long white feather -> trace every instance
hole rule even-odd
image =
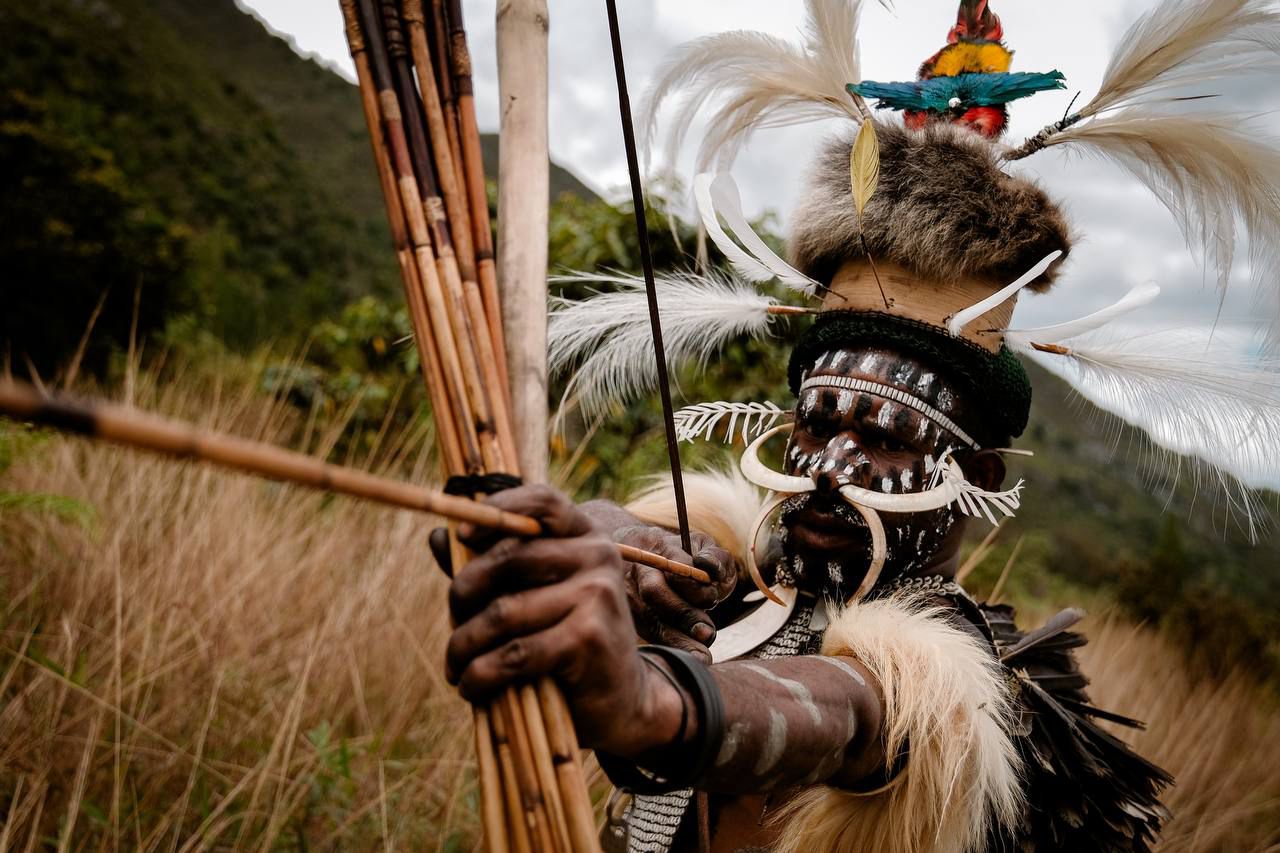
[[[764,33],[738,30],[705,37],[684,45],[660,71],[641,105],[641,142],[647,158],[653,149],[659,109],[668,99],[684,91],[685,97],[665,134],[663,147],[666,157],[676,157],[695,119],[704,118],[709,129],[697,152],[695,172],[727,171],[747,138],[757,129],[792,125],[835,116],[861,122],[861,114],[844,86],[861,81],[856,36],[861,0],[806,0],[807,17],[803,43],[798,45]]]
[[[1167,95],[1190,84],[1200,84],[1217,79],[1251,73],[1269,73],[1280,69],[1280,9],[1273,0],[1165,0],[1138,19],[1120,39],[1119,45],[1106,70],[1098,93],[1079,113],[1086,117],[1120,106]]]
[[[1004,332],[1005,341],[1012,348],[1026,352],[1032,341],[1043,344],[1055,344],[1096,330],[1130,313],[1151,303],[1160,293],[1160,287],[1152,283],[1144,283],[1133,288],[1115,303],[1078,319],[1052,325],[1027,329],[1009,329]]]
[[[772,279],[775,273],[731,239],[720,225],[711,189],[714,176],[703,172],[694,177],[694,195],[700,218],[706,233],[729,261],[735,271],[748,281],[761,282]]]
[[[1115,162],[1142,182],[1172,213],[1189,244],[1200,252],[1206,265],[1215,272],[1220,290],[1226,292],[1238,244],[1247,236],[1254,285],[1274,282],[1274,263],[1280,256],[1280,144],[1235,117],[1185,114],[1160,114],[1136,107],[1067,128],[1050,140],[1049,145],[1068,145]]]
[[[821,286],[818,282],[795,269],[772,250],[754,230],[743,213],[741,199],[736,183],[730,174],[726,172],[716,175],[710,186],[710,196],[716,210],[725,220],[731,232],[765,268],[787,286],[806,295],[812,295]]]
[[[1066,379],[1083,396],[1106,411],[1143,430],[1158,448],[1198,459],[1220,483],[1230,487],[1253,535],[1258,530],[1247,488],[1275,488],[1280,479],[1280,365],[1273,359],[1247,356],[1216,340],[1211,345],[1203,335],[1173,331],[1121,337],[1096,333],[1073,340],[1066,354],[1027,349],[1036,361]],[[1180,461],[1171,455],[1167,461],[1178,467]]]
[[[552,375],[573,371],[564,399],[577,399],[587,414],[606,412],[611,404],[629,401],[656,388],[657,377],[644,280],[635,276],[615,273],[575,274],[554,278],[554,282],[613,286],[614,290],[576,301],[554,298],[548,324],[548,365]],[[745,283],[717,274],[676,273],[659,276],[656,283],[667,361],[673,371],[687,364],[702,366],[729,341],[745,335],[757,337],[767,333],[771,318],[768,308],[779,303]]]
[[[948,322],[948,331],[953,336],[958,336],[966,325],[1002,304],[1038,278],[1064,253],[1060,250],[1055,250],[1041,260],[1029,270],[1013,282],[975,304],[956,313]]]

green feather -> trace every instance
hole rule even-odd
[[[1065,76],[1056,70],[1048,73],[1030,72],[965,74],[947,77],[937,77],[922,81],[882,83],[871,81],[847,85],[848,90],[863,97],[876,100],[878,109],[943,112],[952,109],[950,101],[959,97],[961,109],[983,106],[998,106],[1044,91],[1065,88]]]

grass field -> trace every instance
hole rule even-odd
[[[4,424],[0,424],[0,743],[0,850],[469,850],[476,846],[476,796],[468,709],[441,680],[441,648],[447,629],[443,578],[432,565],[424,542],[431,520]],[[1092,620],[1086,662],[1100,704],[1150,721],[1135,744],[1179,777],[1168,801],[1176,816],[1162,848],[1166,851],[1259,851],[1280,849],[1280,711],[1245,673],[1215,681],[1195,674],[1164,639],[1104,613]],[[131,375],[116,396],[215,427],[320,452],[338,444],[344,421],[340,413],[322,430],[279,401],[263,400],[254,376],[232,380],[193,370],[161,383],[153,374]],[[347,461],[423,481],[431,477],[421,450],[430,435],[375,436],[372,453]]]

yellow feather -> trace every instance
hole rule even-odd
[[[1011,66],[1012,52],[997,43],[981,43],[959,42],[944,49],[937,58],[932,71],[935,76],[957,76],[964,73],[990,73],[1007,72]]]
[[[874,122],[866,119],[862,124],[852,149],[850,158],[852,194],[856,211],[860,219],[867,204],[877,188],[880,170],[880,151]]]

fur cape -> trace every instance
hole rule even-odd
[[[1141,723],[1092,706],[1073,652],[1086,641],[1068,629],[1080,617],[1065,612],[1029,634],[1017,630],[1010,607],[978,604],[966,595],[948,596],[955,610],[926,605],[917,597],[895,595],[859,602],[836,612],[824,636],[822,654],[856,657],[875,674],[885,697],[888,748],[907,759],[889,786],[862,794],[819,785],[800,791],[779,813],[776,853],[827,851],[831,853],[1024,853],[1031,850],[1149,851],[1162,823],[1169,817],[1158,796],[1173,779],[1098,724],[1099,720],[1136,728]],[[710,473],[688,472],[685,476],[692,526],[705,532],[741,561],[763,494],[735,471]],[[648,523],[675,527],[674,503],[669,479],[658,479],[627,507]]]
[[[793,265],[819,282],[829,282],[843,263],[863,257],[862,236],[874,261],[896,263],[923,277],[940,281],[956,275],[990,279],[1001,285],[1013,281],[1054,250],[1070,253],[1071,233],[1064,214],[1042,189],[1027,179],[1005,173],[999,166],[997,148],[974,132],[950,125],[933,125],[915,132],[900,125],[876,122],[881,158],[880,180],[860,222],[852,202],[850,179],[851,137],[829,140],[816,161],[800,204],[793,212],[788,247]],[[1041,292],[1050,286],[1062,264],[1058,263],[1030,287]]]

